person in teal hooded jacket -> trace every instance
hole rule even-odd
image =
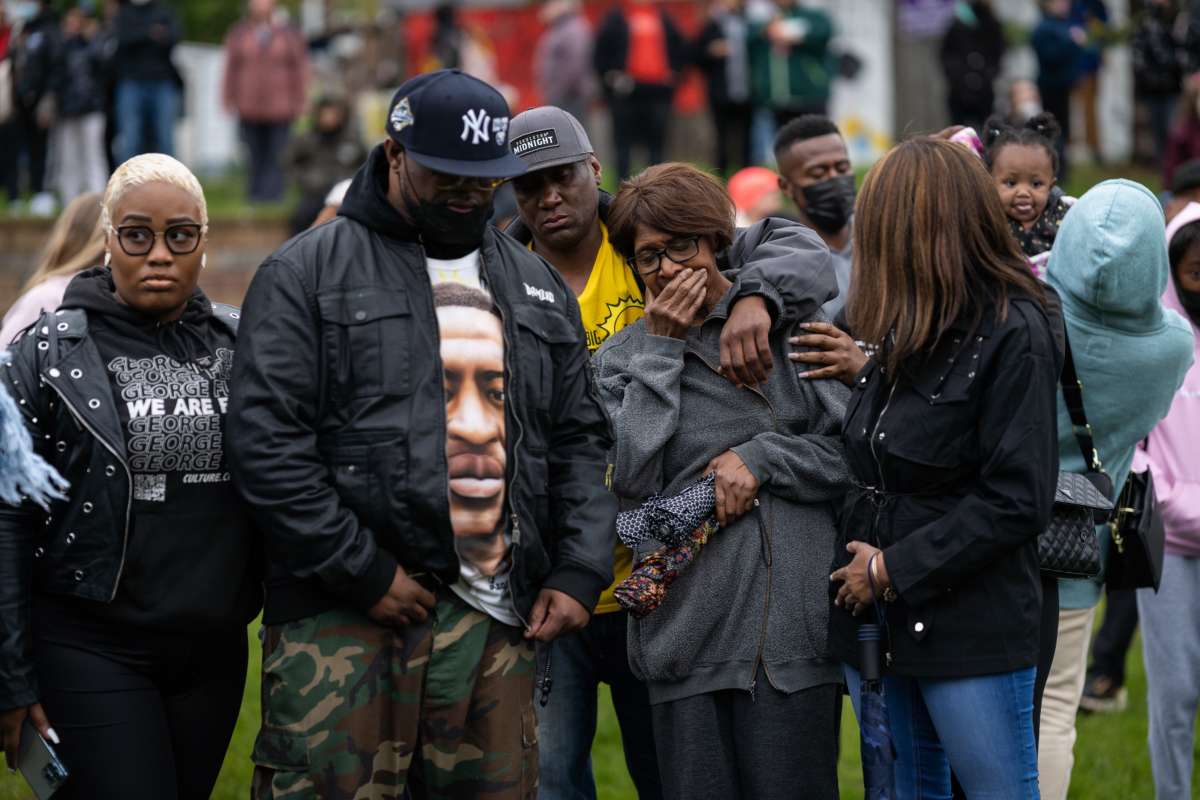
[[[1048,264],[1047,281],[1061,297],[1064,320],[1098,454],[1118,495],[1129,473],[1136,446],[1166,414],[1193,360],[1191,328],[1177,312],[1163,308],[1161,301],[1170,273],[1163,212],[1155,196],[1147,188],[1125,179],[1102,182],[1080,198],[1063,221]],[[1039,753],[1039,782],[1043,800],[1065,800],[1070,781],[1076,712],[1084,683],[1089,636],[1102,585],[1103,571],[1098,579],[1060,581],[1060,607],[1057,643],[1042,705]],[[1060,391],[1058,403],[1058,435],[1061,470],[1081,473],[1086,468]],[[1109,542],[1106,525],[1097,528],[1105,564]]]

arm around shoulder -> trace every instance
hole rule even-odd
[[[746,229],[740,230],[728,252],[729,267],[738,271],[737,292],[739,297],[755,294],[763,296],[777,328],[809,319],[837,292],[837,280],[830,251],[823,241],[810,229],[798,223],[778,218],[767,218]]]

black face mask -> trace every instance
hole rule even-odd
[[[841,231],[848,223],[853,213],[856,194],[854,174],[846,174],[801,188],[806,204],[805,213],[814,225],[822,232],[832,234]]]
[[[458,258],[480,247],[494,206],[490,201],[465,214],[453,211],[444,205],[418,198],[415,206],[408,209],[420,233],[422,242],[429,254],[436,258]]]
[[[442,259],[452,259],[464,256],[480,247],[493,211],[493,197],[466,214],[453,211],[446,205],[415,196],[405,162],[406,181],[409,195],[408,211],[419,233],[423,247],[429,256]]]

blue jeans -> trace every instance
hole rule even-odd
[[[548,704],[544,707],[536,704],[539,720],[539,800],[595,800],[596,794],[590,754],[597,723],[597,692],[600,682],[608,683],[621,732],[626,765],[641,800],[661,800],[662,793],[652,727],[651,709],[646,686],[634,676],[628,665],[626,635],[628,616],[624,611],[596,614],[583,630],[557,639],[550,646],[552,686]]]
[[[286,189],[286,178],[282,164],[282,159],[288,143],[291,121],[277,122],[253,122],[243,119],[240,123],[240,132],[247,149],[248,199],[255,203],[281,201]]]
[[[117,161],[121,163],[136,155],[149,152],[157,152],[174,156],[174,127],[179,113],[180,95],[176,84],[169,80],[151,80],[126,79],[117,82],[115,101],[117,133],[114,149]]]
[[[902,800],[949,800],[951,796],[951,767],[970,800],[1039,800],[1037,757],[1032,716],[1035,667],[1012,672],[965,678],[933,678],[885,677],[884,684],[889,723],[897,756],[896,769],[897,799]],[[859,712],[860,676],[851,666],[844,667],[856,716]]]

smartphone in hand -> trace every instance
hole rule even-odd
[[[45,741],[27,716],[23,724],[18,755],[17,768],[30,786],[38,800],[48,800],[68,779],[69,773],[49,743]]]

